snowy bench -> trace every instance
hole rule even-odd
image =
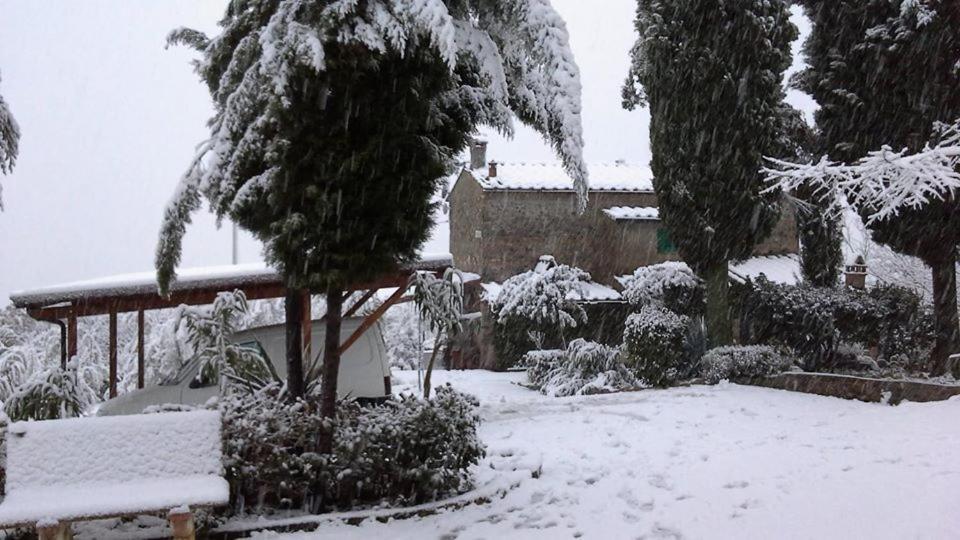
[[[7,431],[6,497],[0,505],[0,528],[35,526],[41,539],[70,538],[69,522],[169,511],[175,538],[192,538],[193,523],[189,508],[219,506],[228,503],[229,487],[222,474],[219,412],[197,411],[12,423]]]

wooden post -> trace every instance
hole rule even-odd
[[[69,522],[37,522],[36,529],[39,540],[71,540],[73,537],[72,530]]]
[[[78,347],[77,319],[75,311],[72,310],[68,316],[68,347],[67,360],[70,361],[77,355]]]
[[[361,325],[340,345],[340,353],[342,354],[360,338],[369,328],[373,326],[386,311],[389,308],[398,302],[407,290],[408,286],[401,286],[382,304],[362,321]]]
[[[303,296],[303,306],[301,316],[301,335],[303,351],[303,355],[302,359],[304,366],[312,366],[313,361],[312,350],[312,325],[311,302],[311,296],[309,290],[305,290]]]
[[[117,395],[117,311],[111,310],[109,314],[109,397],[114,399]]]
[[[343,313],[343,318],[351,317],[379,290],[374,288],[367,291],[350,307]]]
[[[168,517],[172,530],[174,540],[195,540],[195,529],[193,515],[191,511],[187,508],[175,508],[168,513]]]
[[[137,322],[138,326],[138,353],[137,376],[137,389],[143,389],[145,384],[145,314],[142,308],[138,310]]]

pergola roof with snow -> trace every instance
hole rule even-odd
[[[171,284],[170,299],[159,297],[155,271],[110,276],[49,286],[15,292],[9,297],[15,306],[29,310],[62,311],[73,306],[79,315],[93,315],[116,311],[120,312],[176,306],[181,303],[196,304],[208,303],[221,291],[243,289],[251,299],[283,296],[282,279],[275,270],[260,263],[178,269],[176,281]],[[386,276],[384,286],[396,286],[412,272],[419,270],[441,270],[452,265],[452,256],[447,253],[435,254],[423,254],[417,261],[403,266],[397,276]],[[358,284],[351,289],[367,289],[376,284]],[[56,318],[64,318],[58,313],[49,313]]]
[[[465,170],[473,176],[484,190],[501,191],[513,190],[518,191],[574,191],[574,182],[559,162],[521,162],[517,163],[496,163],[496,176],[490,176],[490,168]],[[617,163],[597,163],[587,164],[589,175],[589,191],[594,192],[653,192],[653,173],[648,167],[619,162]]]

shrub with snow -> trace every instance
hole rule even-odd
[[[793,363],[792,359],[782,354],[772,347],[754,345],[750,346],[728,346],[713,348],[704,355],[701,361],[701,370],[703,378],[709,383],[716,383],[722,380],[738,377],[756,377],[772,375],[789,370]]]
[[[619,349],[580,339],[572,340],[565,350],[530,351],[524,358],[529,381],[543,393],[552,396],[584,395],[614,392],[637,387],[638,383],[632,372],[624,365]]]
[[[312,512],[382,502],[413,504],[436,499],[469,487],[468,469],[485,454],[484,446],[476,434],[480,418],[476,411],[478,401],[447,386],[437,387],[435,398],[427,400],[406,396],[376,406],[362,407],[355,403],[340,403],[334,427],[336,444],[332,455],[318,453],[318,433],[332,426],[320,416],[318,405],[311,399],[292,402],[282,398],[280,384],[274,384],[249,392],[228,392],[221,402],[226,477],[231,485],[232,512],[270,508],[296,508]]]
[[[25,382],[16,388],[3,405],[4,411],[13,421],[34,420],[47,420],[78,416],[89,406],[99,400],[96,391],[91,387],[85,373],[88,368],[75,360],[68,363],[66,371],[56,367],[36,373]]]
[[[704,307],[704,284],[685,263],[671,261],[638,268],[625,282],[623,296],[633,307],[640,308],[647,305],[661,305],[672,311],[689,316],[702,315]]]
[[[514,366],[527,351],[558,347],[565,347],[572,332],[588,323],[586,312],[576,299],[577,294],[590,279],[590,274],[578,268],[556,263],[552,257],[543,256],[535,269],[513,276],[505,281],[497,296],[488,299],[496,322],[494,341],[500,369],[505,369]]]
[[[690,324],[690,318],[656,305],[649,305],[642,308],[640,312],[631,315],[626,322],[623,347],[626,365],[644,382],[652,386],[668,386],[683,376],[687,370],[688,365],[685,342]]]
[[[787,346],[795,350],[811,370],[833,366],[838,346],[844,343],[879,346],[881,354],[887,358],[924,349],[932,343],[932,326],[929,313],[917,295],[902,288],[878,287],[868,292],[849,288],[821,288],[808,285],[793,286],[772,283],[761,277],[749,285],[743,299],[743,321],[748,331],[747,337],[751,343]]]

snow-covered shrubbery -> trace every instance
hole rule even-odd
[[[524,358],[530,383],[546,395],[557,396],[583,395],[615,392],[637,387],[638,383],[632,372],[624,365],[619,349],[580,339],[575,339],[563,350],[541,350],[528,352]]]
[[[751,346],[727,346],[710,349],[701,360],[701,373],[706,382],[713,383],[736,377],[755,377],[771,375],[788,370],[793,364],[792,360],[771,347],[755,345]]]
[[[849,288],[820,288],[807,285],[794,286],[771,283],[762,277],[748,285],[742,301],[743,317],[750,343],[782,345],[792,348],[805,361],[808,368],[815,369],[831,366],[838,346],[842,343],[854,343],[866,346],[878,346],[881,355],[889,359],[903,355],[927,356],[924,351],[932,344],[932,325],[929,312],[917,295],[904,289],[891,287],[877,287],[868,292]]]
[[[252,391],[230,391],[221,402],[226,476],[231,485],[232,511],[238,513],[266,508],[298,508],[313,512],[333,508],[345,508],[384,501],[401,504],[414,504],[436,499],[469,487],[468,468],[485,455],[484,447],[477,435],[479,419],[475,397],[455,392],[449,385],[437,388],[435,398],[428,400],[407,396],[390,400],[381,405],[365,407],[347,402],[339,404],[335,428],[335,447],[332,455],[318,453],[318,432],[331,426],[320,416],[318,405],[311,400],[291,402],[282,398],[280,384],[274,384]]]
[[[411,303],[404,303],[392,307],[383,315],[381,327],[389,362],[392,368],[404,370],[415,369],[419,366],[423,342],[433,339],[428,335],[421,337],[421,332],[427,333],[430,329],[421,327],[416,307]]]
[[[90,384],[90,379],[87,375],[89,370],[87,366],[79,365],[75,360],[68,363],[66,370],[54,367],[35,374],[16,388],[3,404],[3,410],[9,418],[15,421],[28,420],[47,420],[78,416],[89,406],[98,401],[98,394]]]
[[[701,316],[704,309],[704,286],[702,280],[696,276],[686,264],[681,262],[665,262],[639,268],[625,281],[623,296],[635,309],[648,305],[661,305],[674,312],[689,316]]]
[[[658,305],[646,305],[638,313],[632,314],[626,321],[623,346],[625,362],[643,382],[652,386],[667,386],[686,375],[688,365],[685,343],[690,326],[690,318],[676,313]]]
[[[499,292],[488,300],[496,322],[494,344],[497,354],[498,368],[505,369],[516,365],[527,351],[561,347],[565,347],[573,332],[587,323],[588,318],[584,309],[576,299],[577,294],[590,279],[589,273],[575,267],[557,263],[552,257],[543,256],[535,269],[511,277],[504,282]]]

